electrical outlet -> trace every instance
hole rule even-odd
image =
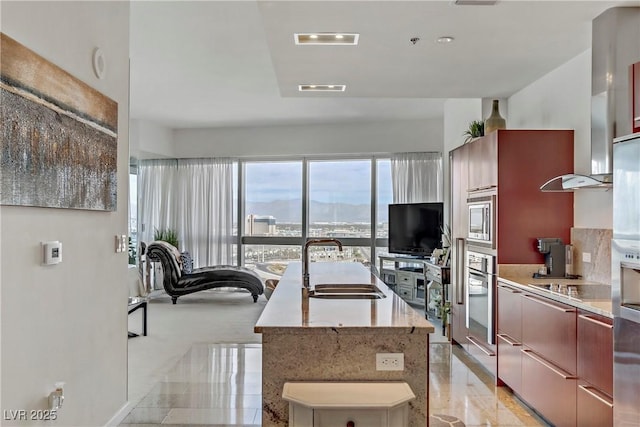
[[[404,353],[376,353],[376,371],[400,371],[404,370]]]
[[[583,252],[582,255],[582,261],[586,263],[590,263],[591,261],[591,253],[587,252]]]

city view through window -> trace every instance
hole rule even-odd
[[[338,238],[343,244],[343,251],[332,245],[310,247],[310,262],[336,261],[359,262],[368,266],[373,262],[381,246],[385,251],[388,226],[388,205],[392,200],[390,159],[367,159],[331,160],[307,160],[272,162],[244,162],[244,188],[242,192],[244,203],[244,223],[242,227],[242,252],[244,265],[255,270],[265,278],[277,278],[283,273],[290,261],[301,261],[303,241],[307,238]],[[372,201],[376,202],[375,220],[372,222]],[[305,229],[303,218],[305,208],[309,219]],[[308,178],[305,190],[303,176],[305,168]],[[234,224],[235,234],[239,224]],[[377,178],[372,182],[374,172]]]

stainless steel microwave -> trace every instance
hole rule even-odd
[[[495,195],[482,195],[484,196],[470,197],[467,199],[468,213],[468,226],[467,239],[474,242],[483,243],[495,249],[495,213],[494,209],[495,205]]]

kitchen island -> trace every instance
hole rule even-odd
[[[292,263],[288,267],[255,326],[255,332],[262,334],[262,426],[285,426],[289,423],[288,402],[281,398],[285,382],[406,382],[417,398],[409,402],[409,426],[426,426],[428,416],[428,371],[429,333],[435,332],[433,325],[424,319],[421,313],[412,308],[361,264],[342,262],[311,263],[309,270],[311,288],[318,284],[371,284],[377,286],[386,297],[378,299],[332,299],[310,298],[308,304],[303,304],[301,263]],[[376,353],[404,353],[404,370],[376,371]]]

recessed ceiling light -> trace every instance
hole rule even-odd
[[[359,34],[355,33],[295,33],[294,35],[295,45],[358,45]]]
[[[324,85],[312,84],[302,84],[298,86],[298,90],[302,92],[312,91],[323,92],[344,92],[346,88],[346,85],[342,84],[329,85],[323,84]]]
[[[436,41],[439,43],[443,43],[444,44],[453,42],[455,40],[454,37],[450,36],[441,36],[443,37],[439,37]]]

